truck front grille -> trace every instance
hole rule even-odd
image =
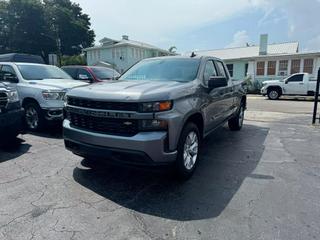
[[[8,97],[6,92],[0,92],[0,108],[2,108],[6,107],[6,106],[8,102]]]
[[[70,121],[71,125],[80,129],[92,131],[105,134],[123,136],[133,136],[138,133],[138,120],[130,119],[131,120],[121,119],[117,119],[97,117],[90,116],[69,112],[68,111],[67,116]]]
[[[96,109],[109,110],[128,111],[138,111],[139,106],[138,103],[134,103],[116,102],[111,102],[99,101],[81,98],[73,97],[68,97],[68,105],[73,106],[88,108]]]

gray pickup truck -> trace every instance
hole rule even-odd
[[[220,59],[200,56],[184,57],[178,57],[164,57],[147,59],[143,60],[132,67],[117,80],[95,84],[70,90],[66,97],[65,108],[66,118],[63,123],[65,144],[66,148],[76,154],[88,159],[110,159],[128,164],[158,166],[156,165],[173,164],[179,176],[186,179],[190,177],[196,168],[201,143],[203,138],[228,121],[231,130],[240,130],[243,124],[244,114],[246,107],[246,92],[241,83],[237,83],[232,81],[225,65]]]

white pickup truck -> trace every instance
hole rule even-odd
[[[87,85],[85,82],[74,80],[66,73],[57,67],[43,64],[7,62],[0,62],[0,82],[6,83],[6,85],[17,90],[20,97],[21,103],[25,111],[25,122],[27,128],[34,131],[39,130],[44,127],[46,123],[63,121],[64,94],[70,89],[76,87]]]
[[[263,82],[263,86],[261,90],[261,94],[265,96],[267,95],[269,99],[273,100],[277,100],[280,96],[285,95],[295,95],[310,96],[314,96],[317,81],[314,79],[310,79],[310,75],[307,73],[296,73],[282,80],[275,80],[265,81]]]

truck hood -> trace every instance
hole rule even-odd
[[[68,79],[45,79],[43,80],[32,80],[28,83],[30,84],[38,86],[37,87],[46,89],[51,88],[58,90],[69,89],[77,87],[89,85],[86,83],[80,81]]]
[[[163,100],[176,99],[184,95],[190,94],[194,91],[193,87],[195,83],[191,82],[186,83],[171,81],[136,81],[117,80],[113,81],[105,82],[93,84],[89,86],[72,89],[68,94],[68,96],[82,97],[100,100],[123,101],[158,101]]]

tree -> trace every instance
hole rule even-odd
[[[43,6],[40,0],[10,0],[9,2],[1,1],[0,10],[1,15],[0,16],[1,21],[0,32],[1,43],[4,43],[0,50],[3,52],[20,52],[36,54],[43,56],[54,50],[54,41],[45,37],[48,30],[48,24],[46,21]]]
[[[62,62],[62,66],[71,65],[87,65],[85,56],[81,55],[75,55],[73,56],[63,56],[62,59],[61,64]]]
[[[90,19],[88,15],[83,13],[81,7],[77,4],[73,3],[69,0],[4,0],[0,0],[0,53],[11,52],[21,52],[42,55],[46,60],[48,53],[55,53],[69,55],[76,55],[81,53],[82,49],[93,45],[95,35],[91,28]]]
[[[83,13],[81,8],[79,4],[73,3],[69,0],[44,0],[44,4],[46,11],[47,20],[50,24],[50,29],[54,36],[52,37],[59,39],[61,43],[61,53],[65,55],[76,55],[81,53],[82,49],[88,47],[92,46],[95,36],[94,31],[90,29],[91,25],[89,16]]]
[[[167,50],[171,53],[176,53],[177,47],[176,46],[172,46]]]

